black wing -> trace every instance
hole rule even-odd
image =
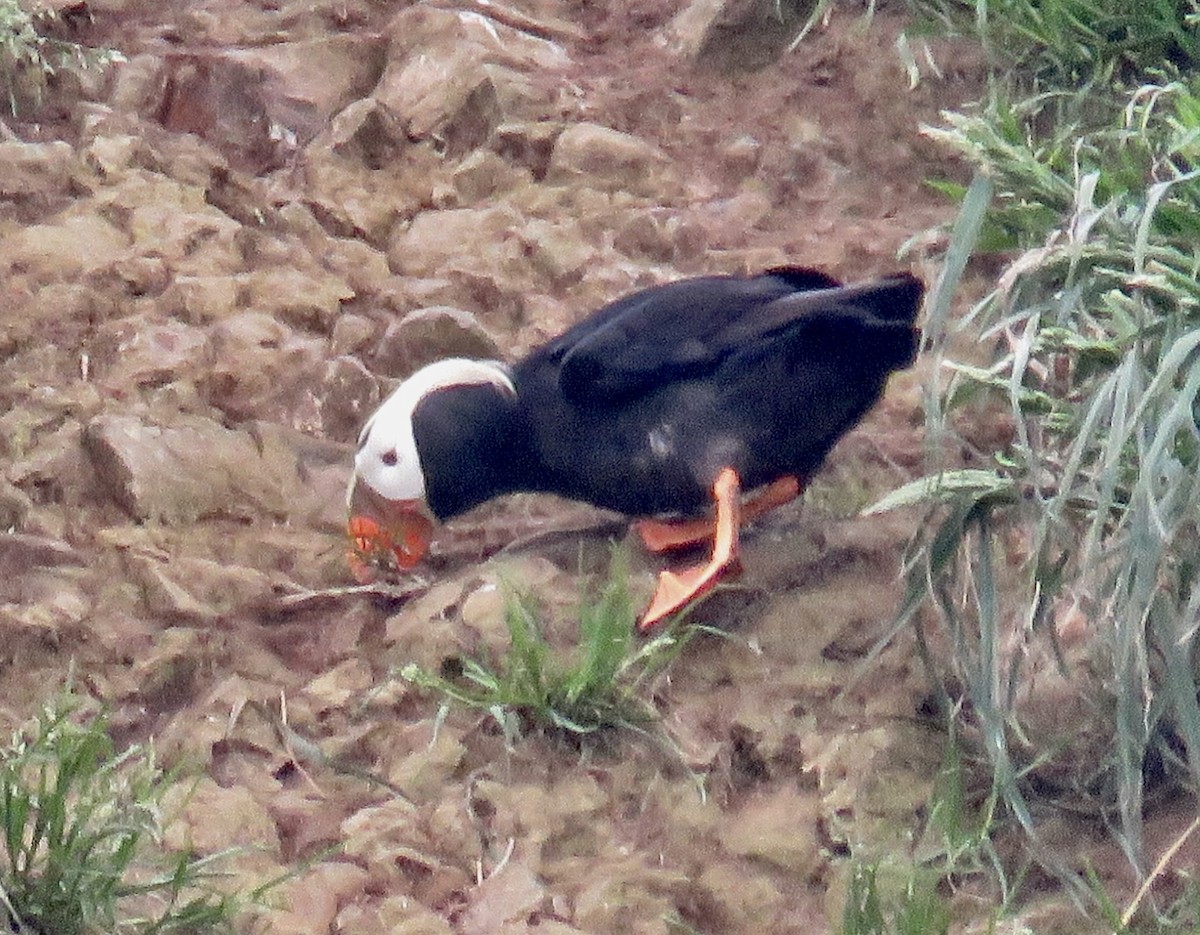
[[[745,349],[810,316],[829,324],[835,319],[913,323],[922,292],[921,283],[911,276],[904,275],[858,286],[842,287],[836,280],[813,270],[785,267],[752,278],[712,277],[681,281],[634,294],[607,306],[547,346],[544,351],[561,358],[559,383],[565,397],[575,404],[612,404],[671,381],[698,377],[712,370],[731,353]]]

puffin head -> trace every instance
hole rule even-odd
[[[435,392],[453,387],[491,384],[507,394],[515,394],[515,389],[506,369],[500,362],[450,358],[432,363],[418,370],[400,384],[367,421],[360,433],[348,495],[352,531],[363,518],[380,528],[399,565],[406,568],[416,564],[428,549],[436,519],[426,499],[426,477],[413,431],[413,414],[420,403]]]

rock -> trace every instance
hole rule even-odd
[[[532,174],[527,170],[512,165],[498,154],[487,150],[478,150],[467,156],[454,171],[452,179],[456,190],[463,201],[475,202],[487,199],[514,188],[532,182]]]
[[[410,139],[433,140],[445,151],[453,154],[467,152],[487,140],[496,127],[505,120],[541,118],[561,111],[562,83],[545,79],[566,69],[571,61],[561,46],[497,22],[482,13],[415,5],[398,13],[389,26],[389,63],[373,95],[401,120]]]
[[[249,427],[258,443],[262,459],[269,467],[269,472],[285,479],[295,474],[300,481],[298,485],[290,482],[284,492],[292,525],[314,529],[319,550],[328,551],[323,536],[334,535],[340,544],[345,533],[346,514],[345,493],[349,482],[352,458],[347,446],[274,422],[258,421]],[[286,554],[293,554],[299,546],[296,530],[291,530],[280,545]],[[263,567],[277,567],[266,548],[254,554],[269,564]],[[341,553],[335,549],[335,562],[341,566]],[[269,544],[264,536],[263,546]]]
[[[571,62],[567,53],[559,44],[501,22],[485,13],[427,6],[415,6],[402,9],[387,26],[389,67],[396,63],[430,55],[435,48],[470,47],[475,58],[512,67],[551,72],[567,67]],[[388,82],[385,74],[382,84]]]
[[[18,200],[35,199],[47,205],[57,198],[64,198],[70,195],[78,167],[78,161],[71,146],[65,142],[35,143],[0,141],[0,198]]]
[[[100,330],[92,346],[91,363],[95,376],[108,391],[116,395],[124,395],[134,388],[140,389],[164,385],[180,378],[197,374],[203,366],[202,352],[208,337],[204,330],[178,321],[155,322],[136,317],[113,322]]]
[[[142,101],[159,120],[166,129],[175,133],[194,134],[213,146],[237,169],[254,175],[282,165],[287,152],[287,141],[272,134],[273,123],[263,98],[262,87],[265,77],[260,70],[239,62],[222,53],[189,53],[174,54],[166,59],[166,75],[160,100]],[[154,89],[149,84],[143,91]]]
[[[8,277],[13,270],[20,270],[31,285],[75,281],[95,270],[107,267],[129,254],[130,239],[96,211],[94,207],[62,217],[54,223],[29,226],[0,239],[0,274]]]
[[[817,834],[818,803],[813,797],[795,792],[781,792],[750,801],[720,830],[722,845],[731,853],[768,862],[796,879],[806,879],[820,861],[821,844]]]
[[[678,188],[673,182],[668,184],[669,161],[665,153],[656,146],[629,134],[591,123],[578,123],[569,127],[557,137],[546,176],[546,182],[561,184],[581,183],[606,191],[619,191],[651,197],[661,197],[665,191]]]
[[[583,238],[577,224],[570,222],[556,223],[540,219],[533,219],[521,230],[520,235],[527,246],[531,263],[557,287],[561,288],[575,284],[581,279],[588,264],[596,258],[597,249]]]
[[[33,508],[33,502],[30,497],[17,487],[0,477],[0,529],[14,530],[22,527],[27,517]]]
[[[403,124],[387,105],[374,98],[365,98],[353,102],[333,118],[329,134],[332,150],[339,155],[361,163],[371,170],[378,170],[395,161],[401,151],[411,143]]]
[[[291,492],[302,486],[293,464],[291,472],[263,458],[250,434],[225,428],[210,419],[183,415],[171,426],[150,425],[133,416],[101,415],[88,422],[83,434],[84,447],[106,492],[135,519],[183,525],[211,515],[250,518],[264,513],[283,518],[289,514]]]
[[[432,202],[429,178],[444,170],[440,157],[429,147],[410,147],[394,154],[388,153],[378,158],[385,164],[373,169],[356,154],[342,155],[332,149],[313,144],[306,153],[306,205],[327,232],[341,238],[361,238],[374,247],[383,244],[400,220],[409,218]]]
[[[364,422],[380,401],[380,391],[378,381],[356,357],[340,356],[328,362],[320,386],[320,407],[323,431],[327,438],[351,442],[355,440]]]
[[[124,297],[136,298],[143,297],[157,297],[165,291],[173,277],[173,272],[161,256],[132,255],[117,260],[108,268],[95,271],[87,277],[87,284],[107,294],[115,293]]]
[[[87,498],[92,479],[87,460],[81,447],[82,425],[75,418],[68,418],[54,431],[34,430],[28,450],[12,460],[5,471],[7,480],[32,494],[35,502],[39,504],[76,505]],[[62,530],[54,526],[37,531],[52,531],[54,535],[60,535]],[[19,409],[8,415],[18,414]]]
[[[409,276],[430,276],[444,272],[445,267],[460,264],[480,273],[486,271],[496,275],[510,269],[516,273],[523,264],[523,248],[515,234],[522,221],[521,216],[509,206],[502,203],[486,207],[423,212],[415,217],[410,225],[393,236],[388,248],[389,264],[398,274]]]
[[[405,377],[427,363],[448,357],[464,357],[480,359],[494,359],[500,356],[499,348],[495,340],[472,313],[453,307],[441,306],[415,310],[388,327],[376,347],[371,360],[376,371],[390,377]]]
[[[103,177],[111,179],[137,165],[144,165],[148,162],[149,148],[145,140],[135,135],[113,133],[93,137],[82,154],[89,166]]]
[[[210,622],[239,610],[263,606],[273,598],[273,581],[264,571],[225,561],[220,562],[188,556],[171,556],[166,562],[160,558],[137,555],[130,558],[131,575],[141,584],[148,608],[159,615],[183,622]]]
[[[67,543],[59,539],[44,536],[0,531],[0,567],[5,575],[21,575],[37,567],[76,566],[86,566],[87,562],[83,555]]]
[[[343,33],[318,38],[272,44],[258,48],[231,50],[224,57],[262,75],[260,92],[274,137],[290,132],[302,146],[315,136],[336,113],[374,88],[383,72],[385,44],[382,37]]]
[[[181,816],[167,827],[165,837],[167,847],[182,852],[210,855],[235,847],[251,851],[260,850],[279,860],[280,844],[275,825],[265,807],[257,802],[251,792],[242,786],[223,788],[208,776],[202,776],[193,783],[182,783],[172,788],[170,797],[176,800],[165,805],[166,814]]]
[[[428,278],[411,278],[403,280],[403,291],[394,296],[396,307],[407,311],[415,307],[425,307],[437,305],[454,305],[470,310],[489,326],[501,330],[512,329],[525,322],[528,299],[525,293],[514,285],[502,285],[494,277],[473,272],[466,269],[444,268],[441,276]]]
[[[531,172],[535,181],[542,181],[547,173],[555,143],[567,125],[558,121],[517,121],[503,123],[496,128],[491,145],[497,153],[509,161],[525,167]]]
[[[119,113],[147,114],[153,112],[160,106],[164,96],[167,80],[167,66],[161,54],[144,53],[130,57],[113,68],[113,84],[109,99],[110,105]]]
[[[678,52],[698,64],[725,70],[744,70],[764,67],[776,59],[790,43],[801,27],[807,14],[797,3],[774,0],[693,0],[690,4],[676,16],[668,28],[669,41]]]
[[[329,341],[329,349],[331,354],[338,356],[353,354],[363,349],[375,335],[376,325],[371,319],[364,316],[347,313],[340,315],[333,325]]]
[[[373,678],[370,666],[363,657],[346,660],[309,682],[302,690],[308,701],[315,703],[315,711],[320,714],[335,709],[344,708],[352,699],[365,693],[372,686]]]
[[[132,556],[128,564],[129,577],[141,588],[143,602],[147,611],[157,619],[168,621],[173,624],[205,624],[213,622],[219,618],[219,613],[215,608],[196,598],[185,588],[169,576],[158,560],[146,556]]]
[[[354,905],[363,894],[368,872],[347,862],[329,862],[319,864],[292,877],[281,885],[285,911],[272,911],[264,921],[268,925],[264,935],[310,935],[314,932],[327,932],[332,930],[338,910],[342,905]],[[296,838],[303,842],[308,839],[285,829],[280,836],[303,857],[336,844],[336,837],[315,841],[316,847],[296,847]],[[320,815],[331,811],[324,802],[317,801],[307,809],[314,814],[302,813],[296,824],[301,826],[301,834],[309,825],[326,823],[328,818]],[[280,801],[287,801],[288,792],[270,802],[273,814],[280,825]],[[352,927],[341,931],[362,932],[360,928]],[[447,925],[445,930],[448,935],[452,932]],[[387,932],[402,930],[398,928]]]
[[[463,935],[488,935],[501,930],[506,923],[524,921],[549,898],[546,889],[526,864],[514,860],[507,863],[497,872],[491,874],[470,892],[465,911],[459,921],[459,928]]]
[[[708,244],[708,233],[702,224],[670,212],[652,209],[634,214],[615,232],[612,245],[618,250],[635,259],[678,265],[693,262],[703,256]]]
[[[208,276],[181,275],[176,277],[161,297],[161,306],[166,314],[192,324],[207,324],[224,318],[239,310],[238,300],[241,289],[239,282],[234,278],[226,275]]]
[[[288,401],[319,380],[322,340],[300,338],[270,315],[255,311],[233,315],[211,327],[204,359],[207,369],[198,382],[205,401],[237,420],[275,416],[281,419],[291,411]]]
[[[96,591],[94,581],[86,590],[80,586],[85,575],[75,568],[70,576],[62,568],[49,572],[32,571],[20,576],[0,579],[0,623],[5,633],[4,650],[6,662],[26,658],[27,643],[49,647],[59,646],[65,638],[78,636],[82,625],[94,613],[93,601],[85,594]]]
[[[456,931],[444,917],[406,895],[393,895],[368,903],[364,901],[349,904],[337,915],[335,932],[352,932],[356,935],[394,935],[399,932],[409,935],[453,935]],[[302,930],[304,935],[313,931],[310,925]]]
[[[743,134],[721,147],[721,153],[725,160],[727,168],[736,175],[747,176],[753,174],[758,167],[763,147],[760,141],[748,134]]]
[[[706,915],[710,915],[714,924],[731,931],[773,931],[782,899],[780,891],[766,876],[747,872],[747,868],[738,862],[727,860],[707,860],[698,870],[689,887],[695,891],[693,898],[706,908]]]
[[[293,265],[262,269],[247,275],[243,283],[248,291],[249,304],[255,311],[275,317],[295,327],[327,334],[341,311],[342,303],[354,297],[354,290],[340,277],[315,270],[297,269]]]
[[[674,244],[666,228],[666,223],[650,211],[634,213],[625,224],[615,232],[613,242],[615,248],[630,257],[664,263],[670,261],[674,254]]]
[[[198,630],[184,627],[169,627],[157,635],[152,648],[135,663],[132,673],[136,681],[138,699],[149,706],[157,708],[177,708],[188,702],[194,691],[198,673],[205,661],[204,639]]]
[[[244,259],[238,239],[244,227],[226,213],[208,203],[205,188],[143,169],[134,169],[124,174],[117,184],[106,188],[79,210],[110,220],[130,241],[129,255],[158,258],[167,262],[173,275],[206,275],[238,273],[244,269]],[[207,166],[202,169],[206,180],[211,173]]]

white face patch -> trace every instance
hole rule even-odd
[[[402,382],[380,406],[363,427],[354,463],[354,483],[360,481],[384,498],[391,500],[424,500],[426,484],[412,428],[413,412],[422,399],[431,392],[453,386],[491,384],[510,394],[515,394],[515,389],[504,367],[498,362],[451,358],[427,365]]]

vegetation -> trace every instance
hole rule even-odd
[[[909,868],[902,889],[893,897],[884,894],[880,879],[881,866],[877,863],[853,863],[850,868],[850,880],[841,929],[843,935],[944,935],[950,926],[950,914],[946,902],[937,892],[935,879],[927,873],[923,874]]]
[[[956,416],[970,407],[1012,420],[1012,441],[982,469],[962,470],[941,462],[933,474],[890,495],[873,510],[923,503],[931,510],[908,559],[908,595],[901,619],[914,625],[948,717],[990,762],[998,802],[1025,828],[1036,857],[1094,903],[1103,903],[1087,880],[1076,878],[1041,844],[1032,801],[1046,802],[1045,764],[1057,762],[1052,800],[1111,822],[1134,868],[1150,876],[1140,836],[1148,782],[1200,784],[1200,710],[1195,646],[1200,605],[1200,78],[1186,70],[1200,63],[1200,14],[1194,2],[1114,0],[917,0],[925,22],[977,35],[996,63],[986,99],[971,113],[951,114],[929,135],[960,152],[976,170],[970,186],[941,185],[963,200],[931,304],[927,339],[946,379],[928,399],[928,428],[938,451],[970,444],[969,434],[953,447],[935,444],[956,436]],[[1088,702],[1092,716],[1076,730],[1088,739],[1089,755],[1029,728],[1021,704],[1041,642],[1049,644],[1054,667]],[[952,296],[972,255],[1002,252],[1008,267],[982,301],[957,323],[947,318]],[[932,624],[951,660],[934,657]],[[1059,636],[1073,629],[1077,644],[1065,648]],[[975,357],[959,357],[952,348],[968,344]]]
[[[996,65],[995,81],[1014,81],[1027,87],[1042,85],[1053,90],[1073,90],[1090,83],[1095,88],[1114,81],[1139,82],[1149,70],[1167,66],[1183,72],[1200,65],[1200,36],[1195,27],[1196,4],[1190,0],[999,0],[914,0],[912,6],[925,30],[977,38]]]
[[[50,77],[65,69],[83,70],[102,67],[122,59],[116,50],[88,48],[77,43],[50,35],[49,29],[58,19],[58,11],[49,7],[38,9],[20,0],[0,0],[0,74],[8,93],[10,113],[17,117],[21,95],[17,92],[23,78],[30,82],[26,88],[36,100]]]
[[[642,697],[641,690],[676,658],[696,630],[677,618],[649,640],[641,641],[635,635],[636,614],[628,588],[628,570],[620,554],[614,556],[606,584],[597,596],[585,596],[580,607],[579,644],[572,660],[559,660],[547,639],[531,598],[510,590],[506,597],[505,620],[511,644],[504,658],[491,662],[463,659],[449,671],[431,673],[412,663],[400,675],[413,683],[440,693],[450,700],[490,713],[500,724],[511,741],[524,728],[541,728],[562,732],[577,739],[612,727],[642,731],[655,720],[656,712]]]
[[[173,780],[156,766],[152,749],[136,746],[117,754],[101,717],[83,717],[81,698],[67,695],[43,710],[31,725],[16,732],[0,755],[0,919],[6,931],[54,933],[58,935],[233,931],[234,900],[211,887],[224,854],[201,859],[185,853],[168,859],[153,850],[163,831],[162,799]]]

